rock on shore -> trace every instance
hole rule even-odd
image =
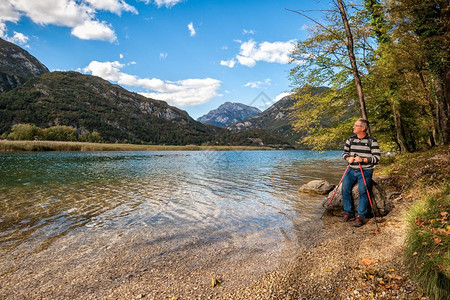
[[[325,195],[335,188],[335,186],[330,184],[328,181],[324,180],[313,180],[304,185],[299,188],[299,191],[305,193],[313,193],[323,195]]]
[[[372,181],[372,186],[370,194],[373,206],[376,216],[383,216],[387,214],[391,209],[392,211],[392,206],[387,200],[386,192],[384,190],[381,183],[384,178],[378,177],[374,177]],[[335,187],[328,195],[326,200],[323,203],[323,207],[325,207],[329,212],[333,213],[337,211],[342,211],[343,206],[342,195],[342,185],[338,186],[340,187]],[[353,207],[356,209],[358,206],[359,195],[357,182],[352,189],[352,195]],[[336,188],[337,190],[332,202],[328,206],[328,203],[333,195]]]

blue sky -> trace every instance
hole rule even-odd
[[[313,25],[311,21],[284,9],[303,10],[326,9],[330,4],[325,0],[219,0],[30,0],[1,0],[0,5],[0,36],[23,47],[53,71],[60,70],[73,70],[102,77],[127,89],[155,99],[163,100],[186,111],[195,119],[215,108],[226,101],[242,103],[255,106],[263,110],[268,107],[267,101],[278,99],[290,91],[289,70],[294,66],[288,63],[288,55],[297,41],[307,37],[307,27]]]

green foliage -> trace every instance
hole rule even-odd
[[[25,141],[30,140],[37,140],[60,141],[75,141],[86,142],[99,143],[104,141],[101,136],[97,131],[91,132],[84,132],[83,134],[77,135],[77,131],[76,128],[69,126],[53,126],[48,128],[42,129],[34,125],[28,124],[17,124],[12,127],[10,134],[4,133],[2,137],[12,140],[21,140]]]
[[[78,141],[84,142],[99,143],[104,141],[99,133],[100,132],[95,131],[91,133],[87,132],[83,133],[78,136]]]
[[[351,126],[344,125],[355,118],[359,109],[354,99],[357,99],[354,83],[354,78],[348,54],[346,36],[341,17],[337,10],[333,10],[322,18],[323,19],[310,29],[310,35],[306,40],[298,42],[291,56],[292,60],[297,65],[290,71],[290,78],[294,85],[298,100],[294,107],[295,112],[292,117],[294,129],[299,132],[306,132],[306,136],[301,142],[316,149],[335,147],[343,143],[342,137],[350,134]],[[355,7],[348,6],[348,16],[353,35],[355,47],[356,63],[362,77],[366,76],[374,59],[372,45],[373,44],[365,11]],[[329,91],[322,93],[315,93],[313,88],[324,85],[331,87]]]
[[[44,135],[42,129],[34,125],[26,124],[16,124],[12,126],[11,132],[8,136],[9,139],[16,140],[34,140],[41,139]]]
[[[450,185],[448,185],[439,192],[432,196],[417,203],[410,211],[409,220],[410,228],[408,233],[406,255],[407,261],[409,265],[410,273],[413,274],[424,291],[434,299],[450,299],[450,254],[449,250],[450,240],[450,225],[449,221],[450,205]]]
[[[77,140],[76,135],[76,129],[72,127],[68,126],[52,126],[52,127],[44,129],[44,134],[45,140],[56,141],[75,141]]]
[[[315,88],[305,87],[302,92],[298,92],[295,97],[299,100],[294,105],[294,110],[302,113],[294,113],[292,116],[292,125],[295,131],[304,132],[304,138],[299,142],[310,148],[318,150],[329,149],[340,149],[346,137],[348,136],[353,124],[357,117],[357,112],[354,100],[349,100],[350,96],[345,94],[346,89],[328,89],[318,93]]]
[[[443,29],[450,24],[448,4],[443,1],[434,1],[404,0],[383,2],[376,0],[362,0],[347,8],[351,29],[354,34],[356,54],[364,91],[367,113],[371,126],[372,134],[377,137],[381,147],[386,150],[415,151],[432,147],[443,141],[442,135],[447,129],[445,111],[448,101],[442,92],[444,83],[437,73],[447,70],[450,59],[450,34]],[[295,106],[293,125],[297,131],[306,131],[308,135],[303,142],[316,148],[327,147],[327,135],[333,140],[351,134],[351,129],[343,124],[355,116],[350,114],[344,118],[345,101],[356,98],[349,60],[347,56],[342,23],[335,12],[327,14],[316,26],[311,28],[309,37],[298,43],[292,55],[292,61],[298,63],[291,69],[291,79],[299,96],[305,88],[324,85],[332,87],[332,92],[302,98]],[[324,119],[330,120],[329,126],[324,125]],[[331,125],[335,122],[345,122],[341,125]],[[442,93],[437,95],[436,89]]]

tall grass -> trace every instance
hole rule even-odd
[[[410,210],[408,215],[409,229],[406,244],[405,254],[410,273],[421,287],[431,298],[438,299],[450,299],[450,226],[449,222],[450,206],[450,186],[448,183],[433,194],[415,203]]]
[[[177,146],[153,145],[116,144],[97,143],[77,142],[38,141],[18,141],[0,140],[0,152],[12,152],[35,151],[153,151],[176,150],[192,150],[196,151],[203,150],[268,150],[273,149],[268,147],[240,146],[199,146],[195,145]]]

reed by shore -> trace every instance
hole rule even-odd
[[[182,146],[164,145],[150,145],[99,143],[75,142],[51,141],[18,141],[0,140],[0,152],[29,152],[52,151],[188,151],[220,151],[243,150],[272,150],[273,148],[261,146],[209,146],[187,145]]]

